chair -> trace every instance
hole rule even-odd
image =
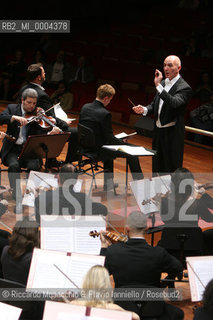
[[[100,166],[98,156],[95,150],[96,146],[96,141],[94,133],[92,129],[85,126],[81,124],[78,124],[78,134],[79,152],[78,150],[79,155],[79,159],[78,163],[79,171],[80,173],[84,173],[92,177],[92,180],[89,192],[89,195],[92,189],[93,183],[95,184],[95,188],[97,188],[96,180],[95,179],[96,175],[104,172],[104,168],[102,164]],[[84,165],[89,165],[89,168],[83,169]],[[86,152],[83,150],[88,150],[89,148],[91,151]],[[87,172],[91,170],[91,174]],[[85,159],[81,160],[83,156]]]
[[[8,301],[7,302],[8,298],[4,301],[5,300],[1,301],[8,304],[22,309],[22,311],[21,315],[19,319],[22,320],[41,320],[42,318],[44,303],[39,301],[33,301],[25,300],[24,297],[19,299],[21,300],[15,299],[15,298]],[[6,289],[16,290],[17,294],[19,291],[24,292],[26,287],[22,284],[18,282],[13,281],[1,278],[0,279],[0,288],[2,289]],[[10,292],[10,290],[7,291],[11,294],[9,296],[10,298],[12,292]]]
[[[163,247],[172,255],[179,259],[182,264],[184,269],[186,269],[186,263],[185,258],[188,256],[199,256],[203,254],[203,238],[202,231],[200,227],[185,227],[179,226],[181,227],[164,227],[159,245]],[[162,282],[166,281],[171,281],[174,285],[174,281],[183,281],[183,272],[178,276],[178,280],[171,279],[169,280],[169,275],[166,280],[162,279]]]

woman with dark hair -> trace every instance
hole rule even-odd
[[[203,302],[203,306],[196,309],[195,312],[193,320],[212,320],[213,318],[213,279],[211,280],[210,280],[205,289],[203,293],[203,297],[202,302]]]
[[[27,282],[28,275],[34,247],[39,247],[39,235],[38,224],[34,221],[30,221],[28,217],[24,217],[23,221],[18,221],[14,227],[13,231],[9,239],[9,245],[5,246],[2,252],[1,259],[2,269],[4,278],[10,280],[14,281],[19,282],[25,285]]]

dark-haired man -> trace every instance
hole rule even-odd
[[[41,87],[45,80],[45,71],[41,63],[33,64],[28,66],[27,73],[28,84],[23,87],[20,91],[20,95],[21,95],[23,91],[27,88],[32,88],[37,91],[38,96],[37,101],[37,107],[42,107],[45,111],[52,107],[53,103],[51,99],[45,91],[44,87]],[[77,128],[70,128],[66,122],[60,119],[55,117],[54,109],[49,110],[46,115],[50,115],[56,118],[56,124],[62,131],[67,132],[71,132],[66,159],[65,161],[70,163],[78,160],[77,152],[78,146],[78,135]]]

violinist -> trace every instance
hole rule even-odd
[[[25,116],[35,110],[37,102],[37,92],[33,89],[26,89],[22,95],[22,100],[21,104],[9,104],[7,108],[2,112],[0,114],[0,124],[7,124],[7,135],[14,137],[15,142],[9,141],[11,140],[5,138],[3,141],[3,145],[1,151],[1,155],[3,164],[8,167],[8,176],[13,197],[16,201],[16,206],[20,207],[20,204],[22,200],[22,195],[20,185],[20,180],[18,183],[18,179],[20,179],[20,172],[21,167],[27,168],[28,171],[33,170],[38,171],[40,168],[40,159],[30,159],[23,162],[18,162],[18,157],[22,150],[23,146],[29,135],[41,134],[41,129],[37,123],[33,122],[27,125],[28,121]],[[51,131],[54,133],[61,130],[54,127]]]
[[[200,188],[195,183],[193,174],[189,170],[185,168],[177,168],[171,176],[171,192],[167,193],[167,195],[161,198],[160,207],[160,213],[162,221],[165,223],[166,227],[198,227],[198,222],[199,218],[200,218],[207,222],[213,222],[213,198],[206,192],[204,188]],[[204,249],[205,254],[213,254],[213,229],[208,229],[210,230],[203,231]],[[183,213],[184,207],[185,209]]]
[[[46,214],[51,215],[100,215],[106,216],[108,213],[107,207],[99,202],[95,202],[84,193],[74,191],[74,185],[76,184],[78,176],[78,172],[76,172],[75,167],[71,164],[68,163],[63,165],[60,169],[58,176],[58,181],[59,187],[55,190],[41,191],[39,195],[35,199],[35,210],[36,220],[39,225],[41,220]]]
[[[162,247],[151,247],[146,241],[144,237],[147,222],[144,214],[138,211],[134,211],[129,214],[126,225],[126,229],[129,240],[126,242],[120,242],[110,245],[109,241],[103,236],[105,231],[101,231],[101,250],[100,254],[106,256],[105,265],[111,275],[112,273],[115,283],[115,288],[160,288],[160,283],[161,273],[163,272],[167,273],[170,272],[177,274],[182,271],[182,265],[176,258],[172,256]],[[157,319],[183,319],[184,315],[182,310],[163,301],[155,301],[156,303],[153,307],[153,314],[149,314],[149,318],[154,317]],[[125,309],[136,313],[143,319],[147,319],[143,313],[143,300],[138,305],[136,301],[119,301],[121,300],[115,302]]]
[[[18,102],[21,103],[21,99],[23,91],[29,88],[36,90],[38,95],[37,100],[37,107],[44,109],[44,111],[48,110],[54,105],[51,99],[45,91],[43,84],[45,82],[46,76],[44,68],[40,62],[36,64],[32,64],[28,66],[27,73],[27,77],[28,83],[21,88],[19,95]],[[46,113],[47,116],[51,116],[56,119],[56,125],[64,132],[71,132],[69,139],[68,149],[66,158],[65,162],[72,162],[78,160],[77,149],[78,151],[78,135],[77,128],[70,128],[68,123],[60,119],[55,117],[54,109],[52,109]]]

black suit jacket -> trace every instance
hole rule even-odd
[[[112,124],[112,118],[111,114],[104,106],[100,101],[96,100],[95,100],[91,103],[85,104],[82,108],[80,113],[79,122],[79,123],[88,127],[92,129],[94,132],[96,139],[96,147],[97,145],[96,151],[98,151],[102,145],[107,144],[123,144],[122,140],[118,139],[113,135]]]
[[[22,116],[21,105],[22,104],[9,104],[7,108],[1,113],[0,114],[0,125],[3,124],[7,124],[7,134],[13,136],[17,140],[19,136],[20,130],[20,126],[19,122],[15,121],[14,120],[11,124],[11,118],[13,115]],[[8,153],[13,148],[14,144],[15,143],[10,141],[6,138],[4,138],[3,143],[3,145],[1,151],[1,156],[3,164],[7,165],[8,164],[4,161]],[[27,136],[31,135],[40,134],[41,132],[40,128],[38,127],[37,123],[32,123],[28,125],[28,131]]]
[[[52,191],[52,190],[46,192],[42,192],[35,200],[35,205],[36,221],[40,224],[40,215],[50,214],[61,215],[107,215],[108,211],[104,205],[100,203],[94,202],[85,194],[81,192],[74,192],[72,187],[69,189],[63,189],[61,186],[57,189]]]
[[[169,273],[169,272],[177,274],[182,271],[182,265],[177,259],[167,253],[166,249],[159,247],[153,247],[147,244],[147,242],[143,239],[137,239],[131,238],[125,243],[117,243],[110,246],[107,249],[101,248],[101,255],[106,255],[105,266],[113,276],[116,288],[123,287],[159,287],[160,283],[161,273],[164,272]]]
[[[21,88],[21,90],[18,99],[19,103],[21,103],[21,97],[24,90],[30,88],[31,88],[37,91],[38,97],[36,106],[41,108],[45,110],[45,111],[49,109],[49,108],[53,106],[53,103],[51,99],[45,91],[41,89],[38,85],[32,83],[28,83],[28,84]],[[54,117],[56,120],[56,125],[65,132],[67,131],[71,132],[70,128],[69,127],[66,122],[60,119],[55,116],[54,109],[51,109],[48,113],[47,111],[47,115]]]
[[[176,125],[180,125],[184,130],[184,113],[186,108],[189,101],[192,96],[192,89],[181,76],[177,81],[171,88],[167,93],[164,89],[161,94],[157,93],[152,103],[147,106],[148,110],[148,114],[154,114],[156,120],[158,117],[158,110],[160,98],[163,100],[163,103],[160,115],[160,120],[162,125],[165,125],[170,122],[176,121]],[[165,84],[165,80],[161,83],[164,88]]]

